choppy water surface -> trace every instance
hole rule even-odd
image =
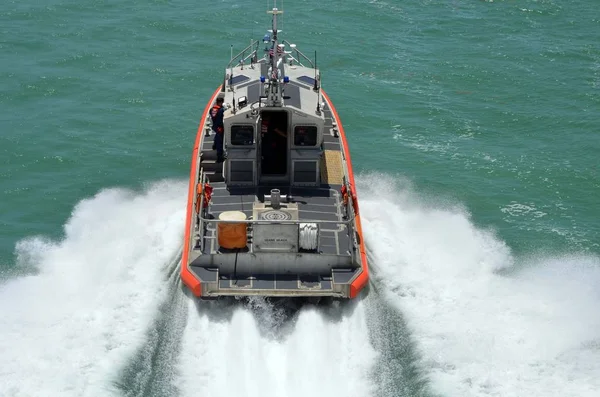
[[[372,272],[372,285],[358,301],[297,309],[259,299],[224,303],[198,303],[182,289],[178,276],[190,154],[202,108],[221,78],[230,52],[263,35],[268,25],[265,2],[219,2],[208,5],[182,2],[19,2],[0,5],[0,105],[2,109],[0,144],[0,395],[129,396],[183,396],[201,394],[232,396],[285,396],[345,394],[351,396],[595,396],[600,388],[600,256],[600,208],[595,201],[600,191],[598,168],[600,88],[600,23],[591,0],[564,3],[553,1],[402,2],[382,1],[284,2],[283,33],[309,55],[316,48],[326,90],[340,112],[351,148]]]

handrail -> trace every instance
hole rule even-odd
[[[297,56],[295,57],[299,59],[296,59],[296,61],[300,63],[303,66],[299,58],[301,57],[308,61],[313,69],[315,68],[315,66],[311,59],[309,58],[299,50],[298,51],[297,47],[292,51],[295,51]],[[286,40],[281,41],[286,45],[291,46],[291,43],[290,43]]]
[[[202,229],[202,223],[199,219],[199,213],[195,211],[198,205],[198,200],[202,200],[199,202],[203,202],[204,196],[204,190],[198,198],[197,189],[198,181],[195,187],[193,196],[194,198],[192,204],[192,210],[194,215],[193,222],[190,222],[190,228],[189,230],[190,234],[190,238],[195,235],[193,231],[197,225],[201,231]],[[198,180],[202,180],[205,176],[203,169],[200,163],[200,159],[199,157],[198,166]],[[200,240],[200,247],[202,251],[204,248],[204,242],[202,238]],[[194,249],[190,243],[190,250]]]
[[[242,57],[241,61],[243,62],[247,60],[249,58],[254,55],[257,55],[258,51],[259,43],[261,43],[257,40],[252,40],[251,44],[249,45],[232,58],[231,59],[227,66],[227,68],[229,68],[234,64],[240,63],[239,62],[238,58]],[[246,57],[244,57],[245,53],[251,50],[250,54]],[[253,45],[254,46],[256,46],[256,49],[252,50]]]
[[[228,69],[237,64],[246,62],[250,58],[255,56],[258,60],[258,54],[260,43],[260,41],[256,40],[252,40],[252,43],[246,47],[236,55],[232,57],[226,68]],[[293,59],[301,65],[304,66],[301,61],[301,58],[309,63],[311,68],[315,69],[315,65],[312,60],[303,53],[302,53],[297,47],[290,51],[290,53],[295,51],[296,55],[295,59],[292,55]],[[291,43],[286,40],[284,40],[281,42],[291,47]],[[250,51],[249,55],[244,55],[249,51]]]
[[[197,186],[200,184],[204,185],[203,180],[205,177],[203,167],[200,166],[200,170],[198,180],[196,184],[196,193],[197,191]],[[200,195],[200,197],[198,197],[197,192],[195,195],[196,199],[194,203],[194,209],[198,207],[198,200],[200,200],[200,203],[203,203],[205,192],[203,188],[202,191]],[[202,207],[200,207],[200,212],[202,209]],[[197,214],[199,215],[199,211]]]
[[[255,224],[292,224],[311,223],[326,224],[347,225],[353,222],[356,215],[355,213],[353,217],[346,220],[341,221],[321,220],[313,220],[309,219],[297,220],[275,221],[265,220],[256,220],[252,219],[238,220],[232,220],[210,219],[200,216],[199,219],[204,222],[223,223],[240,224],[238,223]]]

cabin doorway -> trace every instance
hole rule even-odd
[[[261,111],[260,128],[260,152],[261,176],[274,177],[285,177],[288,172],[288,139],[289,135],[288,126],[288,113],[285,111]]]

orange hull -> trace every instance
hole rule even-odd
[[[354,281],[350,284],[350,298],[355,298],[359,293],[368,283],[369,275],[368,265],[362,230],[360,211],[355,216],[356,230],[359,236],[359,242],[362,266],[362,271]],[[339,132],[342,138],[342,142],[345,156],[347,160],[348,177],[350,184],[351,193],[355,198],[357,195],[351,161],[350,152],[341,120],[332,102],[324,90],[322,89],[321,91],[333,114],[338,123]],[[356,207],[358,210],[358,203]]]
[[[193,149],[188,192],[188,198],[186,216],[184,242],[181,270],[181,278],[183,282],[192,292],[197,297],[201,297],[201,286],[200,282],[190,271],[187,266],[190,249],[190,240],[192,216],[194,210],[193,206],[195,190],[195,183],[198,177],[197,173],[198,159],[199,155],[198,151],[201,146],[204,135],[203,130],[208,113],[220,90],[220,86],[215,91],[205,107],[202,117],[200,121],[195,142]]]

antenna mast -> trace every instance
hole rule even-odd
[[[277,15],[283,14],[283,11],[277,9],[275,0],[273,9],[266,12],[273,15],[272,24],[272,44],[271,67],[270,74],[268,77],[269,85],[268,106],[281,106],[280,76],[278,65],[280,58],[283,53],[283,48],[280,49],[277,36],[278,32],[277,27]]]

